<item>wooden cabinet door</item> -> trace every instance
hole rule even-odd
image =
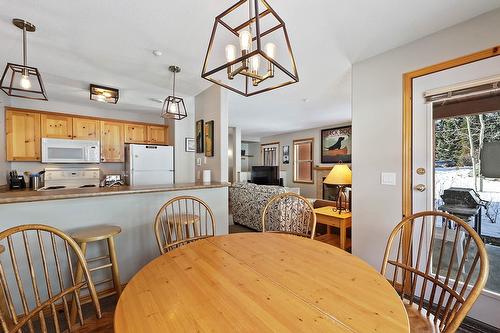
[[[99,120],[86,118],[81,118],[73,117],[73,139],[82,140],[99,140],[100,135],[99,124]]]
[[[71,139],[73,135],[72,136],[72,131],[73,127],[72,124],[73,118],[69,116],[61,115],[41,114],[41,133],[42,137],[46,138],[50,138]]]
[[[125,124],[125,142],[128,143],[146,143],[147,141],[147,127],[146,125],[134,124]]]
[[[100,121],[101,135],[101,162],[124,162],[124,125],[123,123],[107,121]]]
[[[163,126],[148,126],[147,135],[148,133],[148,143],[163,144],[167,144],[167,127]]]
[[[40,132],[40,114],[36,113],[17,111],[6,110],[6,153],[8,161],[40,161],[40,149],[41,145]]]

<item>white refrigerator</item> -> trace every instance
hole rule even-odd
[[[166,146],[142,144],[130,144],[126,146],[126,167],[128,178],[128,185],[133,186],[158,185],[166,185],[174,183],[174,151],[172,146]]]

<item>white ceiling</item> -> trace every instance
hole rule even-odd
[[[215,16],[233,4],[236,0],[151,0],[147,1],[127,0],[89,0],[83,1],[39,0],[0,0],[0,67],[8,61],[21,62],[21,32],[10,23],[13,17],[25,18],[37,26],[37,32],[28,36],[28,63],[41,70],[50,100],[59,100],[77,103],[88,103],[88,83],[94,83],[118,87],[122,95],[117,108],[142,112],[160,112],[161,105],[150,98],[165,98],[171,90],[171,76],[167,69],[170,64],[180,65],[183,69],[178,78],[178,91],[185,96],[193,96],[208,87],[209,83],[200,77],[202,65]],[[417,39],[499,7],[500,0],[378,0],[316,0],[312,1],[284,0],[269,0],[270,4],[286,22],[297,63],[300,79],[299,83],[274,91],[247,98],[230,93],[230,126],[241,126],[244,137],[255,137],[343,122],[350,121],[350,72],[351,64]],[[155,57],[151,54],[154,49],[162,50],[163,56]]]

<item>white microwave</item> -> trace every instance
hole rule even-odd
[[[87,140],[56,139],[51,138],[42,138],[42,163],[100,163],[100,148],[99,141]]]

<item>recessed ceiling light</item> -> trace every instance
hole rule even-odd
[[[309,98],[304,98],[301,100],[305,103],[309,102]]]
[[[153,52],[153,56],[154,55],[158,57],[162,55],[162,51],[158,50],[153,50],[152,54]]]

